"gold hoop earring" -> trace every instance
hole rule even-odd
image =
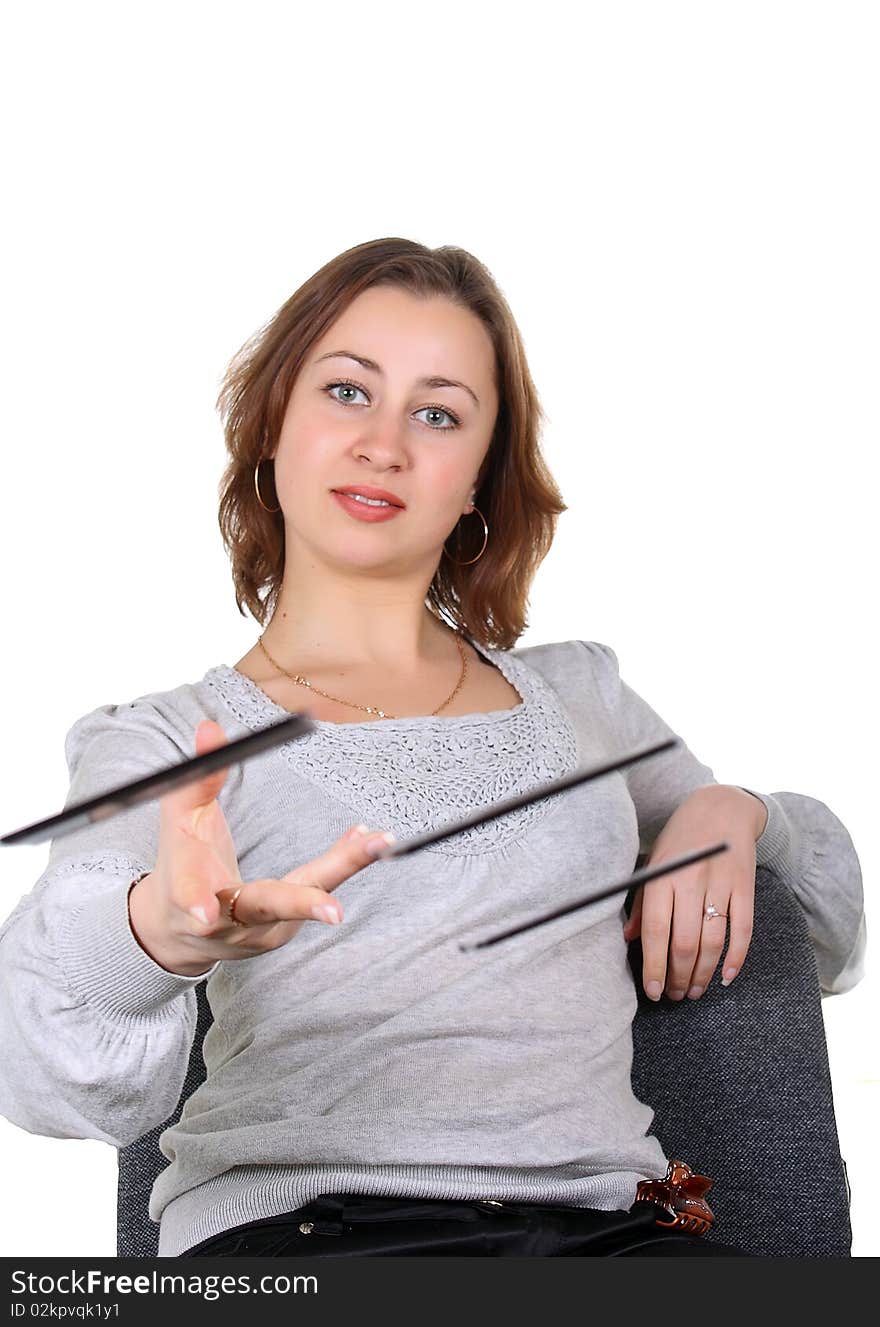
[[[474,503],[472,508],[479,516],[483,524],[484,530],[484,535],[482,547],[476,557],[466,561],[461,561],[451,557],[445,547],[445,540],[444,543],[444,551],[451,561],[457,565],[469,565],[477,561],[482,555],[487,545],[489,532],[487,522],[479,510]],[[459,529],[457,524],[456,529]]]
[[[267,508],[260,495],[259,484],[259,470],[262,460],[257,463],[254,472],[254,484],[257,499],[261,507],[268,512],[273,513],[281,510],[280,505],[275,508]],[[263,458],[264,460],[273,458]]]

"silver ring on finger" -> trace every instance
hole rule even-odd
[[[709,903],[706,907],[704,913],[704,919],[708,920],[716,918],[727,918],[727,914],[719,911],[713,904]]]
[[[229,901],[227,908],[227,914],[229,918],[236,926],[243,927],[248,925],[236,917],[235,912],[235,906],[243,886],[239,886],[235,891]]]

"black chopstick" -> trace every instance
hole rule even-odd
[[[140,802],[151,800],[172,789],[197,780],[216,770],[240,763],[280,743],[297,739],[313,731],[315,726],[308,717],[300,713],[292,713],[288,718],[197,756],[69,807],[49,818],[31,824],[2,836],[0,844],[7,845],[39,842],[51,837],[58,837],[71,833],[87,824],[107,819]]]
[[[497,933],[486,939],[472,943],[460,943],[459,948],[462,952],[490,946],[500,941],[533,928],[618,893],[627,891],[633,887],[674,871],[682,869],[696,862],[728,850],[730,846],[726,841],[705,849],[701,849],[652,867],[646,867],[600,892],[591,894],[554,910]]]
[[[171,789],[196,780],[214,771],[245,760],[277,744],[303,736],[315,730],[307,715],[295,713],[280,722],[148,776],[67,808],[54,816],[31,824],[0,837],[0,845],[33,843],[71,833],[87,824],[106,819],[138,803],[152,799]],[[448,823],[435,830],[396,842],[382,849],[381,859],[400,857],[580,784],[616,771],[679,745],[680,738],[673,736],[654,745],[604,763],[580,769],[535,788],[524,794],[505,799],[462,820]]]
[[[476,826],[577,785],[616,771],[636,762],[679,745],[680,739],[674,736],[659,743],[603,764],[583,768],[537,787],[522,795],[513,796],[457,822],[448,822],[437,829],[396,842],[381,850],[380,859],[394,858],[406,855],[472,827]]]

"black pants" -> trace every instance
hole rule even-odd
[[[506,1201],[499,1206],[479,1201],[384,1198],[365,1195],[331,1194],[319,1197],[296,1211],[239,1226],[203,1241],[180,1256],[190,1257],[237,1256],[301,1256],[305,1257],[410,1256],[544,1257],[569,1256],[751,1256],[738,1247],[664,1228],[655,1222],[670,1219],[664,1209],[650,1202],[636,1202],[630,1210],[601,1211],[593,1209]]]

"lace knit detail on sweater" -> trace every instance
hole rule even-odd
[[[148,873],[152,867],[127,854],[107,852],[103,850],[91,855],[81,855],[61,861],[54,869],[57,877],[94,872],[104,882],[109,875],[127,879],[134,873]]]
[[[578,746],[572,725],[557,696],[541,675],[513,653],[470,643],[502,672],[523,700],[511,709],[447,717],[427,715],[341,724],[313,719],[316,731],[279,747],[280,754],[298,774],[371,824],[385,826],[400,838],[419,834],[474,814],[478,809],[522,793],[575,769]],[[547,813],[554,799],[546,798],[423,849],[449,856],[472,855],[493,851],[519,837]],[[226,707],[246,727],[256,731],[280,720],[289,713],[247,677],[225,664],[210,669],[204,677]]]

